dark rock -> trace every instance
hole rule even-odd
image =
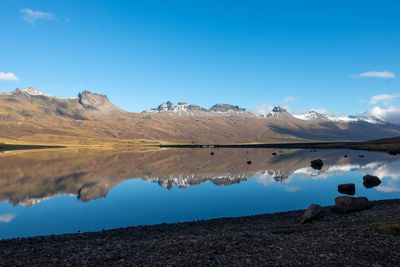
[[[320,159],[315,159],[317,160],[312,160],[311,163],[311,167],[314,169],[321,170],[323,165],[323,161]]]
[[[209,153],[212,155],[214,155],[214,152]]]
[[[339,184],[338,187],[338,192],[344,194],[350,195],[354,195],[355,193],[355,184],[353,183],[350,183],[346,184]]]
[[[301,222],[302,224],[306,223],[310,223],[324,216],[325,212],[323,207],[319,205],[315,204],[313,204],[309,206],[309,207],[304,213],[302,216]]]
[[[335,205],[336,206],[332,207],[333,211],[340,213],[344,213],[364,210],[369,209],[373,206],[372,205],[366,197],[354,197],[344,196],[340,196],[335,198]]]
[[[274,155],[274,156],[278,154],[275,152],[273,152],[272,155]]]
[[[399,153],[397,151],[393,150],[387,152],[391,155],[396,155]]]
[[[253,163],[251,161],[247,161],[248,166],[249,165]]]
[[[364,155],[361,155],[357,156],[361,158],[362,157],[366,157]]]
[[[381,185],[381,180],[376,176],[369,175],[365,175],[363,178],[363,185],[367,188],[371,188],[379,185],[380,183]]]
[[[114,257],[114,253],[110,251],[109,251],[105,253],[105,258],[109,260],[110,260]]]
[[[347,158],[349,156],[345,155],[344,154],[344,158]]]

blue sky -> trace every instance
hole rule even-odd
[[[312,108],[352,114],[379,108],[381,116],[400,116],[400,50],[400,1],[394,1],[228,1],[196,1],[153,1],[47,0],[0,0],[1,39],[0,44],[0,92],[31,86],[58,97],[74,97],[79,91],[86,90],[107,94],[111,101],[129,111],[138,112],[168,100],[175,102],[183,101],[209,107],[216,103],[228,103],[260,111],[275,105],[287,106],[295,113]]]

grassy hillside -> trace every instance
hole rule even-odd
[[[158,114],[121,113],[110,115],[99,116],[99,109],[95,113],[92,108],[85,109],[79,104],[77,99],[64,99],[40,97],[31,97],[7,95],[0,95],[0,142],[15,144],[66,145],[122,145],[170,143],[201,144],[263,143],[276,143],[322,141],[358,141],[400,136],[400,127],[392,125],[376,125],[364,123],[355,124],[337,123],[326,121],[306,121],[295,119],[289,120],[258,118],[216,117],[205,117],[183,116],[163,113]]]

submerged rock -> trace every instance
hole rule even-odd
[[[323,207],[319,205],[315,204],[311,204],[307,210],[306,210],[302,216],[301,222],[302,224],[306,223],[310,223],[314,221],[319,219],[324,216],[325,212]]]
[[[315,159],[317,160],[312,160],[311,162],[311,166],[312,168],[317,170],[321,170],[323,165],[323,161],[320,159]]]
[[[363,185],[367,188],[371,188],[379,185],[380,183],[381,185],[381,180],[376,176],[369,175],[365,175],[363,178]]]
[[[354,195],[355,193],[355,184],[353,183],[350,183],[346,184],[339,184],[338,187],[338,192],[344,194],[350,195]]]
[[[335,205],[336,206],[332,207],[333,211],[340,213],[344,213],[358,211],[366,210],[371,208],[372,206],[371,202],[365,197],[354,197],[344,196],[340,196],[335,198]]]

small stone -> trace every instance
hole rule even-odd
[[[251,161],[247,161],[248,166],[249,165],[253,163]]]
[[[107,253],[106,251],[105,258],[109,260],[110,260],[114,257],[114,253],[110,251],[108,251]]]
[[[363,185],[367,188],[371,188],[379,185],[380,183],[381,185],[381,180],[376,176],[369,175],[365,175],[363,178]]]
[[[302,224],[306,223],[310,223],[324,216],[325,212],[323,207],[319,205],[315,204],[313,204],[309,206],[309,207],[304,213],[302,217],[301,222]]]
[[[317,170],[321,170],[323,165],[323,161],[320,159],[315,159],[317,160],[312,160],[311,162],[311,166],[312,168]]]
[[[350,195],[354,195],[355,193],[355,184],[353,183],[350,183],[346,184],[339,184],[338,187],[338,192],[344,194]]]
[[[212,155],[214,155],[214,152],[209,153]]]

